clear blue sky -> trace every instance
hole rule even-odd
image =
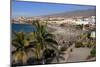
[[[65,12],[70,11],[81,10],[94,9],[95,9],[95,6],[85,6],[87,5],[84,6],[80,5],[66,4],[57,4],[43,3],[29,2],[23,2],[15,1],[13,0],[12,5],[12,15],[13,17],[22,16],[28,16],[26,17],[35,16],[47,15],[51,14]]]

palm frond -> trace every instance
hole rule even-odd
[[[44,35],[44,38],[53,38],[55,36],[53,34],[47,33]]]
[[[59,44],[54,40],[50,38],[48,38],[44,40],[49,43],[51,43],[57,45]]]
[[[62,56],[59,56],[59,59],[64,60],[66,59]]]

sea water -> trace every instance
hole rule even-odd
[[[17,32],[27,32],[25,33],[29,32],[33,32],[36,31],[35,26],[34,26],[31,24],[11,24],[11,30]]]

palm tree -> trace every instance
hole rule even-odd
[[[14,49],[16,50],[12,51],[12,60],[13,64],[15,64],[20,63],[21,65],[26,64],[27,58],[27,54],[30,49],[29,45],[29,41],[28,41],[26,36],[25,38],[25,34],[22,32],[14,32],[13,30],[14,38],[12,40],[12,46],[16,48]]]
[[[54,38],[53,34],[48,33],[46,29],[46,24],[43,22],[38,21],[40,20],[34,20],[32,24],[33,24],[34,27],[35,25],[36,31],[32,33],[36,34],[35,35],[35,41],[39,44],[36,46],[38,46],[40,50],[39,49],[38,53],[41,53],[36,55],[41,55],[42,57],[41,58],[45,58],[43,56],[45,55],[43,54],[45,50],[50,48],[51,49],[55,50],[56,52],[55,51],[56,55],[57,61],[59,57],[61,58],[60,54],[62,53],[58,50],[58,47],[57,49],[58,44],[54,39]],[[38,50],[36,47],[34,51],[37,50]],[[43,61],[43,65],[45,62],[46,61]],[[46,59],[42,59],[44,60]]]

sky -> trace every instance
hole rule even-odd
[[[23,2],[12,0],[11,10],[12,12],[12,16],[14,17],[23,16],[28,17],[37,16],[48,15],[58,13],[66,12],[80,10],[94,9],[97,7],[93,6],[85,5],[80,5],[66,4],[61,4],[47,3],[32,2]]]

